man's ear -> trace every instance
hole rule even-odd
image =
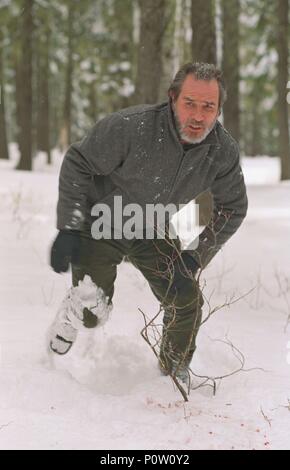
[[[175,96],[173,92],[171,91],[169,91],[168,94],[168,96],[172,103],[173,102],[174,104],[175,100]]]

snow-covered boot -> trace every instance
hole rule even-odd
[[[171,375],[171,376],[176,378],[188,386],[189,386],[190,380],[190,375],[189,366],[187,363],[186,365],[182,364],[178,361],[171,360],[171,368],[169,369],[165,367],[163,363],[159,360],[158,365],[160,370],[163,375]]]
[[[109,316],[112,306],[108,301],[102,289],[98,287],[94,284],[89,276],[85,276],[83,280],[78,282],[78,286],[71,288],[62,303],[54,321],[49,330],[48,337],[49,349],[54,352],[60,355],[66,354],[70,349],[76,340],[77,336],[78,330],[101,326],[105,323]]]
[[[190,386],[190,372],[189,368],[191,360],[193,355],[193,351],[185,353],[181,353],[176,351],[172,346],[170,342],[163,337],[161,342],[159,358],[158,365],[160,370],[163,375],[170,375],[175,378],[182,382],[188,387]]]

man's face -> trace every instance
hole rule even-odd
[[[178,130],[181,140],[190,143],[198,143],[204,140],[213,128],[217,119],[219,112],[218,106],[219,102],[219,89],[217,81],[215,79],[208,81],[195,79],[193,75],[188,75],[183,84],[179,95],[176,100],[172,99],[173,109]]]

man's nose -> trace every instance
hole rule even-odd
[[[194,109],[191,115],[192,119],[193,119],[198,122],[202,122],[204,119],[204,115],[202,110],[200,109],[201,110],[196,109],[195,111]]]
[[[204,120],[204,116],[202,111],[196,111],[192,113],[192,119],[193,119],[197,122],[202,122]]]

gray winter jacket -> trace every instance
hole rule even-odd
[[[68,229],[89,232],[92,224],[91,209],[96,202],[104,202],[113,208],[113,199],[116,194],[122,196],[123,206],[128,203],[138,203],[143,207],[147,204],[186,204],[204,191],[211,190],[214,202],[214,216],[199,237],[199,245],[192,253],[199,265],[205,267],[225,242],[233,235],[240,225],[247,212],[247,195],[242,172],[239,163],[239,150],[236,142],[218,121],[215,126],[203,142],[194,145],[185,152],[176,132],[170,101],[163,104],[135,106],[114,113],[97,122],[81,141],[71,145],[66,154],[61,169],[59,183],[59,199],[57,209],[57,229]]]

